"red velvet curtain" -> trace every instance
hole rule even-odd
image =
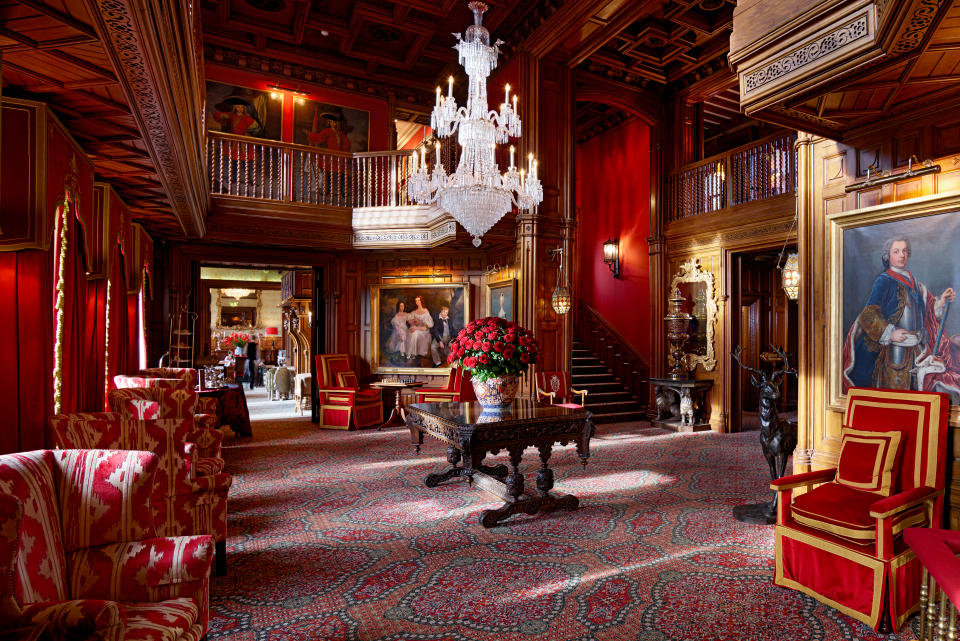
[[[110,276],[110,287],[109,354],[109,387],[114,388],[113,377],[118,374],[129,374],[135,372],[137,368],[134,355],[136,351],[131,351],[129,309],[126,279],[123,254],[118,244],[114,250]]]
[[[52,306],[53,294],[53,260],[49,251],[35,250],[0,252],[0,327],[5,328],[0,334],[0,351],[4,356],[4,366],[0,368],[0,405],[3,409],[3,421],[0,430],[0,453],[41,449],[48,445],[44,440],[46,419],[52,414],[53,384],[52,380],[54,347]]]
[[[64,304],[61,352],[61,413],[73,413],[86,410],[85,398],[87,359],[89,355],[86,326],[87,308],[87,282],[82,229],[76,217],[71,215],[67,232],[68,239],[64,267]],[[57,275],[59,253],[54,254],[54,279]],[[60,252],[59,244],[55,243],[55,252]],[[56,290],[52,294],[55,303]]]
[[[104,399],[105,389],[106,297],[107,279],[100,278],[87,281],[85,326],[86,332],[84,382],[83,408],[87,411],[102,411],[105,407]]]
[[[139,348],[139,292],[133,292],[126,296],[128,328],[128,369],[129,373],[133,373],[140,369]]]

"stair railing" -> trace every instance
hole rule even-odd
[[[574,334],[583,345],[592,351],[634,397],[645,410],[648,406],[649,392],[649,366],[643,357],[594,309],[582,301],[577,301],[574,319]]]

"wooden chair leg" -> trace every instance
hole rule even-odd
[[[215,572],[216,576],[221,577],[226,575],[226,541],[217,541],[215,544]]]

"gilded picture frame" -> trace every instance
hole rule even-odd
[[[487,284],[487,315],[503,318],[508,321],[516,321],[517,301],[517,279],[508,280]]]
[[[371,286],[371,359],[373,372],[380,374],[422,374],[439,375],[446,374],[450,367],[446,360],[448,349],[432,330],[441,327],[440,315],[443,307],[448,307],[447,345],[470,320],[470,283],[452,283],[398,284]],[[424,313],[417,310],[427,310],[429,322]]]
[[[261,290],[256,290],[249,296],[244,299],[247,302],[253,302],[248,299],[255,294],[255,310],[252,324],[225,324],[223,320],[224,309],[229,309],[232,307],[241,307],[238,305],[224,304],[224,300],[232,300],[229,296],[225,296],[222,289],[218,288],[216,299],[216,315],[214,319],[214,329],[221,330],[251,330],[263,328]],[[252,305],[247,304],[242,306],[245,309],[254,309]]]
[[[681,264],[671,283],[669,296],[679,288],[685,299],[682,310],[690,314],[693,319],[691,323],[691,339],[685,348],[688,369],[693,370],[698,364],[706,371],[714,370],[717,363],[715,353],[715,326],[718,316],[718,305],[714,274],[702,268],[699,259],[693,258]]]
[[[887,387],[900,376],[913,389],[946,392],[951,396],[951,424],[960,423],[960,307],[956,300],[937,315],[937,300],[949,287],[960,291],[960,193],[930,196],[828,215],[829,252],[828,363],[828,395],[830,409],[841,411],[846,408],[846,391],[850,386]],[[918,298],[914,318],[889,322],[906,312],[896,311],[888,319],[884,304],[877,304],[886,288],[902,299],[912,290]],[[879,324],[897,329],[912,322],[917,325],[914,331],[901,333],[902,340],[895,341],[891,332],[881,328]],[[879,366],[875,358],[885,358]]]

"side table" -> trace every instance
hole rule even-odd
[[[371,387],[382,389],[391,389],[395,390],[395,405],[386,421],[376,429],[379,431],[387,427],[404,427],[406,424],[406,415],[402,403],[402,394],[404,389],[414,389],[424,386],[423,382],[415,381],[411,382],[389,381],[381,381],[370,383]]]
[[[650,422],[655,427],[660,427],[679,432],[690,432],[707,430],[711,428],[704,411],[706,394],[713,384],[712,380],[657,378],[649,378],[650,382],[654,387],[654,396],[656,404],[656,418]]]

